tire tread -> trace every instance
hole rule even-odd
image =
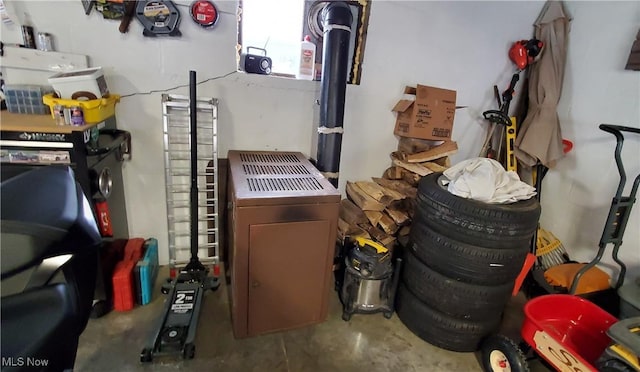
[[[406,287],[421,301],[430,307],[445,314],[456,318],[481,321],[499,319],[510,297],[514,284],[511,282],[495,286],[488,286],[465,283],[447,277],[435,271],[421,261],[409,251],[405,254],[405,259],[403,263],[402,280]]]
[[[437,311],[424,304],[408,290],[404,284],[400,284],[398,289],[397,312],[399,318],[411,332],[432,345],[453,351],[462,352],[470,352],[478,350],[481,340],[499,327],[499,320],[485,321],[478,322],[453,318]]]

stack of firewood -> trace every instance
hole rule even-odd
[[[453,142],[447,142],[437,145],[430,141],[401,137],[399,141],[397,151],[391,153],[391,166],[385,170],[381,178],[372,177],[372,181],[347,182],[346,191],[348,198],[341,201],[340,216],[338,223],[338,239],[340,243],[344,243],[345,239],[363,237],[374,240],[392,250],[398,241],[404,244],[409,235],[411,222],[414,212],[418,183],[422,177],[435,172],[442,172],[450,166],[449,156],[457,152],[457,144]]]

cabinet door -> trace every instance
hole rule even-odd
[[[294,328],[321,321],[324,305],[324,291],[328,290],[327,280],[330,270],[327,266],[329,250],[329,221],[312,221],[250,225],[248,324],[248,333],[254,335],[266,332]]]

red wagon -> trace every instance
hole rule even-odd
[[[612,341],[608,334],[610,327],[618,322],[617,319],[594,304],[580,297],[562,294],[555,294],[537,297],[529,301],[524,307],[525,317],[521,332],[523,343],[519,345],[509,338],[499,335],[489,337],[482,345],[482,359],[484,369],[488,371],[529,371],[524,351],[532,351],[559,371],[596,371],[599,360]],[[635,371],[634,366],[620,362],[623,368],[607,370],[620,371]]]

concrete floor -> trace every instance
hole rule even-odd
[[[196,355],[194,359],[185,361],[180,358],[156,358],[152,364],[140,364],[139,354],[160,314],[165,297],[157,291],[152,302],[128,312],[112,312],[101,318],[91,320],[81,338],[76,361],[76,371],[165,371],[184,370],[203,371],[207,370],[244,371],[368,371],[482,371],[475,353],[459,353],[447,351],[428,344],[409,331],[395,315],[387,321],[381,314],[365,315],[354,315],[350,322],[344,322],[341,318],[341,306],[336,292],[332,291],[328,319],[325,323],[296,330],[240,340],[234,339],[231,328],[228,298],[224,282],[216,292],[209,291],[205,296],[196,341]],[[506,313],[503,333],[516,336],[522,320],[521,307],[524,299],[517,297],[510,303]]]

